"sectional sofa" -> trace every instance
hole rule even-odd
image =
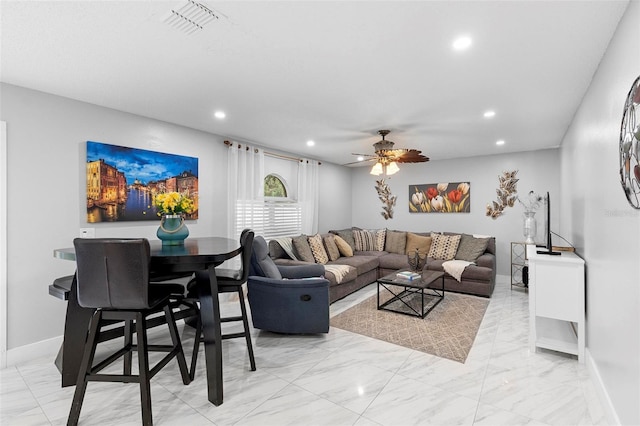
[[[465,267],[458,279],[453,276],[460,274],[460,270],[451,274],[445,271],[445,290],[450,291],[490,297],[494,289],[496,273],[495,237],[448,232],[411,232],[385,229],[371,230],[353,229],[333,230],[327,233],[310,236],[302,235],[291,238],[275,239],[269,242],[269,254],[277,265],[296,265],[312,263],[319,263],[325,265],[325,276],[330,282],[330,304],[376,281],[378,278],[409,266],[409,256],[415,259],[416,251],[419,257],[426,258],[426,269],[441,271],[452,266]],[[456,261],[443,266],[449,260]]]

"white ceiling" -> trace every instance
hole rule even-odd
[[[602,0],[570,1],[270,1],[201,2],[221,17],[190,36],[168,25],[162,20],[186,1],[1,1],[1,81],[153,118],[338,164],[354,161],[353,152],[372,153],[379,129],[393,130],[388,137],[399,148],[420,149],[431,160],[558,147],[629,1]],[[461,53],[450,48],[454,39],[463,33],[474,38],[471,48]],[[484,110],[494,109],[497,115],[491,120],[483,118]],[[228,117],[220,121],[211,115],[220,108]],[[505,146],[495,146],[497,139],[506,140]],[[310,138],[317,143],[312,148],[305,145]]]

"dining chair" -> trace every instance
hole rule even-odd
[[[88,381],[128,382],[139,383],[143,425],[152,425],[152,414],[150,380],[175,357],[177,360],[183,383],[187,386],[191,381],[172,309],[177,306],[172,302],[172,295],[179,291],[180,284],[151,284],[149,280],[150,246],[147,239],[124,239],[104,238],[88,239],[76,238],[74,242],[77,267],[77,299],[81,307],[96,309],[91,319],[75,391],[67,424],[74,425],[78,423]],[[100,362],[92,365],[103,327],[124,320],[124,346]],[[147,324],[148,318],[163,311],[173,345],[148,345]],[[123,356],[123,374],[100,374],[101,370],[116,361]],[[154,367],[149,366],[149,351],[169,352]],[[135,350],[138,355],[138,374],[132,374],[132,357]],[[135,328],[136,344],[132,343]]]
[[[221,323],[234,322],[243,322],[243,332],[223,334],[222,339],[227,339],[244,337],[246,341],[251,370],[255,371],[256,367],[245,301],[243,286],[247,281],[249,273],[253,242],[254,238],[254,232],[248,228],[242,231],[240,238],[240,243],[242,251],[241,258],[241,269],[232,269],[216,268],[216,275],[218,286],[218,293],[237,293],[240,306],[241,314],[227,317],[220,317]],[[193,297],[197,297],[197,285],[210,285],[210,283],[208,271],[197,271],[193,280],[188,283],[187,288],[188,296]]]

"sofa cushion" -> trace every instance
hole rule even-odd
[[[387,230],[386,233],[385,244],[385,248],[384,250],[390,253],[405,254],[406,252],[407,232]]]
[[[428,254],[432,245],[432,236],[423,236],[408,232],[407,235],[407,240],[406,245],[405,254],[415,254],[416,249],[418,249],[420,253]]]
[[[269,248],[266,243],[266,242],[262,236],[255,236],[252,246],[251,269],[254,274],[265,277],[276,279],[282,279],[282,275],[273,260],[269,255]]]
[[[339,260],[331,263],[347,265],[355,267],[357,271],[357,275],[359,276],[369,271],[377,269],[379,265],[378,256],[374,256],[356,255],[357,256],[339,258]]]
[[[341,230],[334,230],[328,231],[331,233],[339,236],[350,246],[352,251],[355,250],[355,241],[353,235],[353,230],[351,229],[345,229]]]
[[[462,234],[458,248],[454,259],[471,262],[475,262],[477,258],[485,252],[490,238],[476,238],[470,235]]]
[[[431,233],[432,241],[428,257],[440,260],[450,260],[454,259],[461,237],[460,235],[447,235]]]
[[[341,236],[337,235],[333,238],[338,248],[341,255],[345,257],[349,257],[353,256],[353,249]]]
[[[322,264],[326,264],[329,260],[328,256],[325,249],[322,238],[320,234],[316,234],[308,237],[309,246],[310,246],[313,257],[316,263]]]
[[[308,237],[305,235],[300,235],[292,238],[293,245],[295,249],[295,253],[298,259],[308,262],[315,263],[315,259],[312,252],[308,241]]]
[[[323,237],[323,241],[329,260],[332,261],[336,260],[340,257],[340,253],[335,241],[335,235],[327,235]]]
[[[379,257],[379,265],[381,269],[389,269],[393,270],[404,269],[408,268],[408,259],[406,254],[388,253],[383,256]]]
[[[462,280],[489,281],[493,280],[493,270],[490,268],[482,267],[474,265],[468,265],[464,270],[461,277]],[[429,258],[427,264],[427,269],[430,270],[445,272],[442,264],[446,261],[441,259],[438,260]]]

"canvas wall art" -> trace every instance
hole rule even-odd
[[[470,213],[470,194],[471,196],[470,182],[454,182],[452,183],[441,183],[409,185],[409,212],[414,213]]]
[[[191,157],[107,144],[87,140],[86,147],[86,187],[87,223],[126,221],[141,221],[148,220],[159,221],[158,211],[153,202],[154,195],[167,192],[178,192],[192,199],[194,203],[194,211],[185,215],[185,219],[198,219],[198,158]]]

